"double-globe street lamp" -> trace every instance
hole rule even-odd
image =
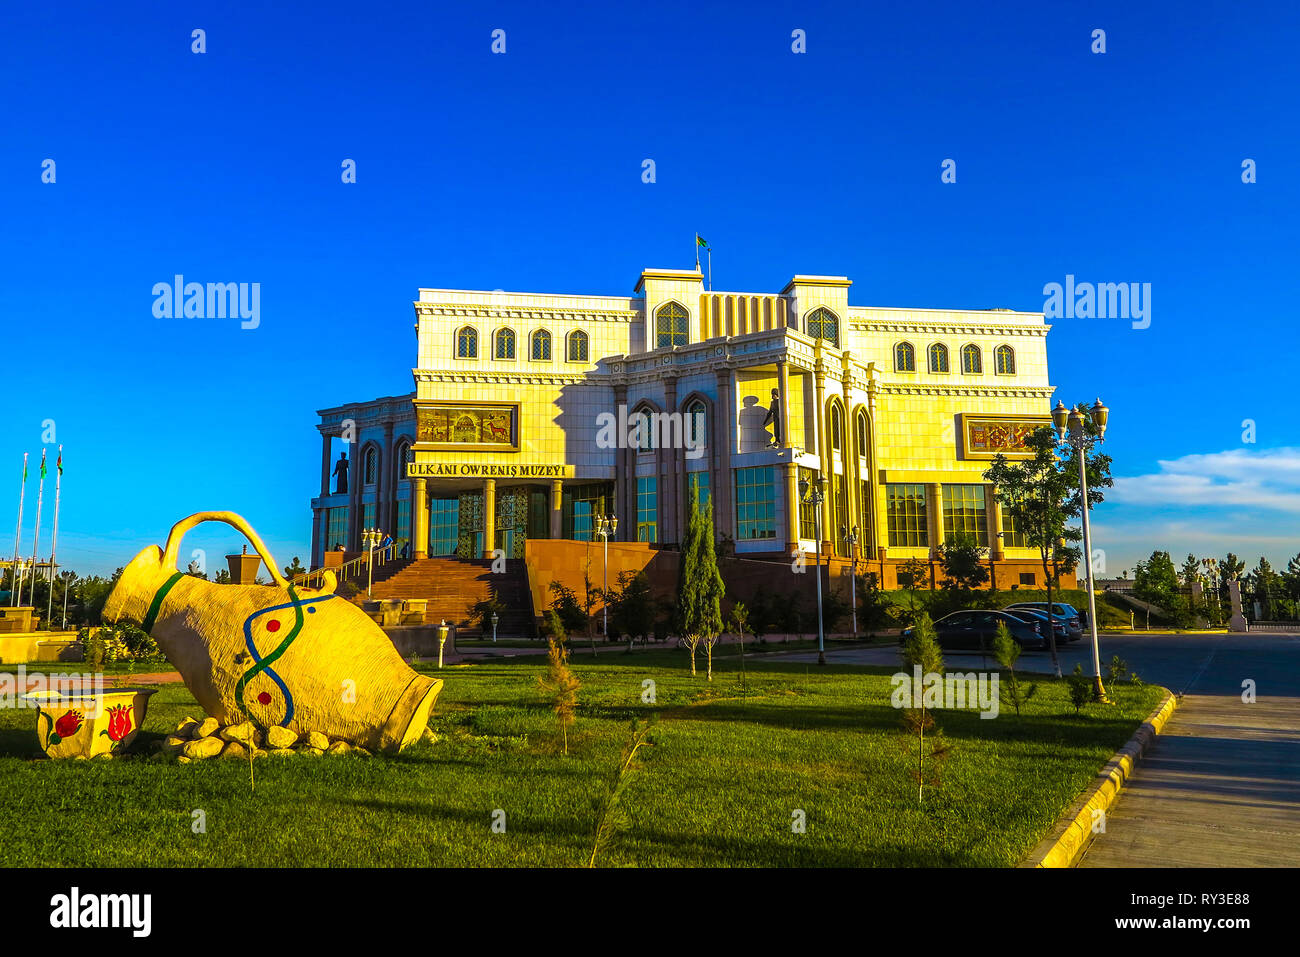
[[[604,550],[602,599],[603,621],[603,631],[606,641],[609,641],[608,622],[608,550],[609,538],[616,534],[618,523],[617,515],[606,515],[596,516],[596,534],[600,535],[603,540]]]
[[[373,551],[380,541],[381,531],[377,528],[364,528],[362,536],[362,544],[367,549],[368,557],[368,575],[367,598],[371,598],[371,591],[373,580]]]
[[[819,476],[816,480],[816,487],[811,487],[807,479],[800,479],[798,486],[801,500],[804,504],[811,505],[814,511],[814,525],[817,553],[815,575],[818,624],[818,664],[825,666],[822,594],[820,576],[821,542],[822,538],[821,527],[821,506],[824,500],[824,478]]]
[[[858,526],[854,526],[843,538],[849,547],[851,559],[851,600],[853,633],[855,640],[858,636],[858,627],[856,601],[856,546],[859,539],[858,534]]]
[[[1109,409],[1097,398],[1093,406],[1081,409],[1077,406],[1068,411],[1060,400],[1051,412],[1058,440],[1064,442],[1077,451],[1084,557],[1089,607],[1088,612],[1095,678],[1095,690],[1100,700],[1106,700],[1101,675],[1090,530],[1088,490],[1086,467],[1086,452],[1097,444],[1103,442],[1108,422]],[[1096,431],[1095,435],[1089,433],[1085,426],[1085,416],[1090,418]],[[1049,607],[1049,620],[1053,611]]]

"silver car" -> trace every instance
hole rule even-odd
[[[1065,626],[1066,634],[1069,641],[1081,640],[1083,636],[1082,620],[1078,612],[1071,606],[1063,603],[1053,602],[1052,607],[1053,618],[1063,622]],[[1024,609],[1031,610],[1046,615],[1048,606],[1046,602],[1021,602],[1006,606],[1007,610]]]

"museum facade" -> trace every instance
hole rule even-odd
[[[690,498],[712,501],[718,542],[738,556],[784,561],[802,550],[878,564],[887,587],[897,584],[897,565],[910,558],[932,559],[943,540],[966,533],[988,549],[1000,584],[1042,585],[1038,558],[998,505],[982,474],[997,453],[1022,457],[1028,432],[1051,421],[1045,322],[1042,312],[851,307],[846,277],[797,275],[778,293],[710,292],[699,270],[646,269],[629,297],[421,289],[415,304],[417,342],[413,393],[320,410],[321,459],[320,493],[313,501],[313,567],[329,549],[361,550],[363,528],[382,527],[416,556],[522,557],[528,539],[594,539],[603,519],[617,518],[613,539],[673,547],[682,539]],[[799,493],[802,481],[823,492],[819,503]]]

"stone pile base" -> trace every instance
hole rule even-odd
[[[200,721],[187,716],[161,744],[161,752],[185,763],[219,757],[249,760],[250,752],[253,758],[354,754],[370,756],[370,751],[340,739],[331,742],[325,734],[314,731],[301,735],[286,728],[276,726],[263,731],[249,722],[222,727],[216,719],[210,717]]]

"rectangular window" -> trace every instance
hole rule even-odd
[[[892,547],[928,547],[928,518],[924,484],[886,484],[888,545]]]
[[[1003,504],[1000,508],[1003,536],[1003,547],[1009,547],[1022,548],[1029,547],[1025,533],[1020,526],[1009,508]]]
[[[859,508],[860,512],[859,525],[858,551],[859,555],[867,554],[868,546],[871,542],[870,521],[871,497],[873,493],[870,481],[861,481],[860,486]]]
[[[817,527],[816,506],[807,502],[801,497],[799,505],[799,539],[816,541],[817,535]],[[808,483],[810,494],[816,487],[816,480],[819,474],[814,470],[801,467],[798,470],[798,481]]]
[[[763,539],[772,539],[776,538],[774,468],[770,466],[735,469],[737,541]]]
[[[702,510],[711,497],[711,490],[710,486],[711,478],[709,471],[687,472],[688,494],[694,497],[698,507]]]
[[[392,533],[394,540],[398,542],[403,542],[409,540],[411,532],[410,517],[410,500],[399,500],[397,504],[397,526]]]
[[[596,537],[596,517],[611,513],[612,490],[608,482],[572,486],[564,486],[562,494],[562,537],[583,541],[594,541]]]
[[[637,478],[637,542],[657,542],[657,478],[653,476]]]
[[[430,500],[430,533],[429,556],[441,556],[450,555],[456,552],[459,538],[459,498],[435,498]]]
[[[846,558],[849,553],[847,538],[848,532],[846,486],[843,475],[832,475],[833,503],[833,518],[835,529],[836,554]]]
[[[942,486],[943,525],[945,541],[952,541],[957,535],[969,535],[979,545],[985,547],[989,545],[986,519],[985,486],[977,484],[946,485]]]
[[[362,522],[363,528],[374,528],[376,523],[377,511],[377,504],[374,502],[368,502],[363,504],[363,511]]]
[[[335,507],[327,510],[327,530],[325,544],[325,550],[336,550],[341,545],[346,547],[350,544],[347,539],[348,513],[348,507]]]
[[[1019,573],[1019,583],[1023,586],[1036,586],[1036,573],[1029,572],[1031,573]]]

